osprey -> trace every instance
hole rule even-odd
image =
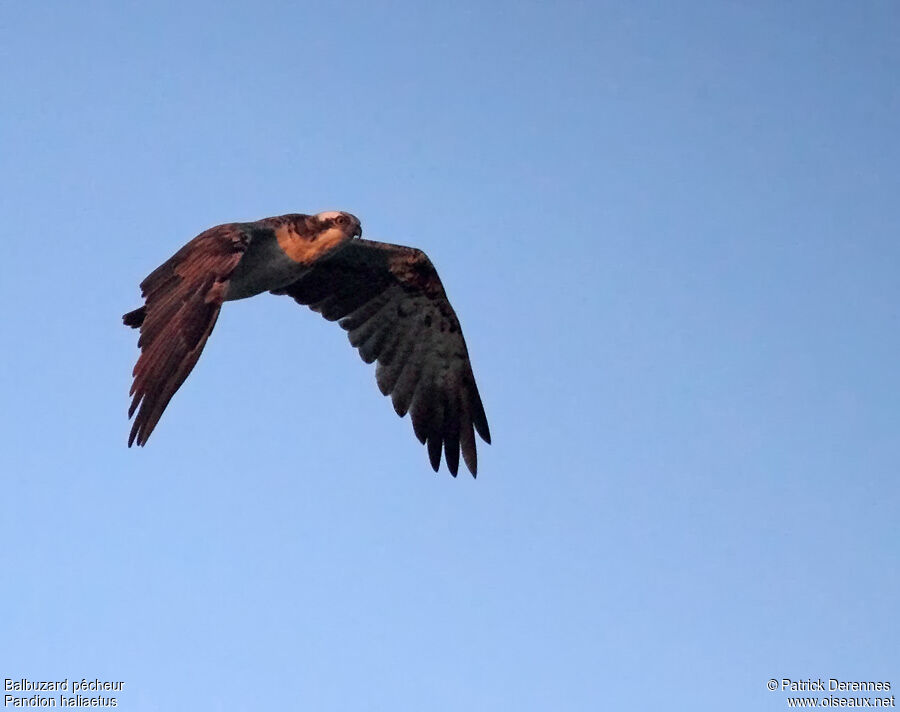
[[[475,430],[487,444],[491,437],[460,325],[431,260],[419,249],[361,239],[361,222],[350,213],[333,211],[313,215],[291,214],[249,222],[218,225],[196,236],[139,284],[145,304],[123,316],[124,325],[141,329],[138,343],[141,353],[134,368],[129,417],[135,416],[127,445],[145,445],[171,398],[193,369],[216,322],[223,303],[267,292],[289,296],[331,321],[338,321],[366,363],[377,361],[376,380],[383,395],[391,395],[394,408],[401,417],[409,411],[415,435],[427,448],[431,465],[438,472],[442,449],[448,469],[456,477],[460,450],[473,477],[477,472]]]

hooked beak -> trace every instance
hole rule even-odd
[[[354,232],[353,231],[352,237],[361,238],[362,234],[362,230],[361,225],[357,225],[357,227]]]

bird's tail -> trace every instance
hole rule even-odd
[[[146,314],[146,310],[145,305],[135,310],[125,314],[123,318],[124,325],[134,328],[139,328],[143,324]]]

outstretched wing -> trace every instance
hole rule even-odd
[[[427,446],[432,468],[438,471],[442,451],[451,474],[457,475],[460,449],[473,477],[477,471],[477,454],[473,428],[490,444],[489,428],[458,319],[431,262],[421,250],[365,240],[354,240],[334,254],[319,261],[302,278],[273,294],[286,294],[332,321],[338,320],[366,363],[377,361],[376,380],[383,395],[391,395],[394,407],[400,417],[410,412],[415,435]]]
[[[127,444],[144,445],[172,397],[194,367],[219,315],[231,274],[246,250],[249,239],[238,225],[229,224],[215,227],[200,234],[149,275],[140,285],[146,305],[122,317],[125,324],[141,330],[138,344],[141,354],[133,370],[134,379],[130,393],[133,397],[129,412],[129,418],[137,412]]]

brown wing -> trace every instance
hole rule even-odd
[[[230,276],[240,260],[248,244],[248,238],[236,224],[216,226],[200,234],[149,275],[140,285],[145,302],[144,306],[124,316],[124,324],[141,329],[138,343],[141,353],[133,371],[134,379],[130,394],[133,398],[129,411],[129,418],[137,411],[129,438],[129,447],[135,442],[141,446],[145,444],[170,400],[195,365],[214,326],[222,305]]]
[[[364,240],[354,240],[332,256],[322,259],[298,281],[273,293],[286,294],[332,321],[338,320],[367,364],[377,360],[376,379],[382,394],[391,395],[394,407],[400,417],[410,412],[415,435],[427,446],[432,468],[438,470],[442,451],[451,474],[457,475],[460,449],[473,477],[477,471],[477,454],[473,428],[490,444],[489,429],[458,320],[432,264],[422,250]]]

